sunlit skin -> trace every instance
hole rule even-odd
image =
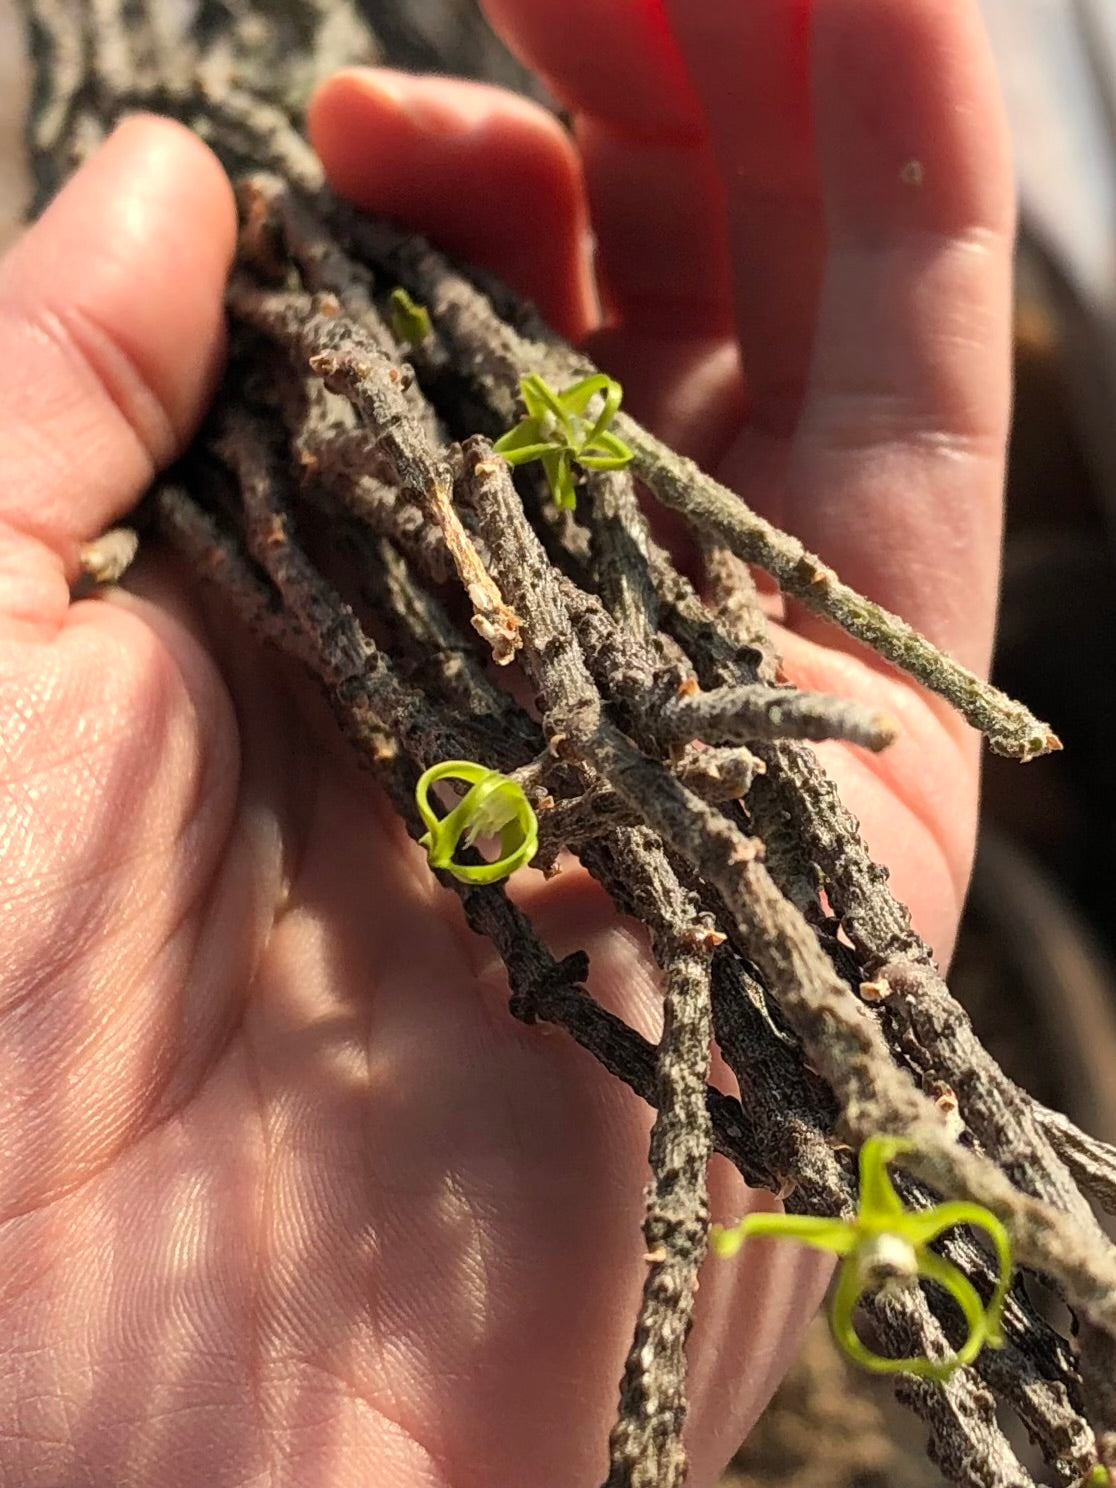
[[[471,935],[300,676],[252,643],[165,558],[145,555],[121,593],[68,606],[78,544],[123,515],[196,424],[222,360],[221,288],[235,243],[232,194],[211,156],[176,126],[140,118],[123,126],[0,266],[0,1485],[144,1488],[595,1488],[644,1267],[639,1229],[649,1112],[563,1036],[513,1022],[496,953]],[[973,0],[491,0],[491,18],[575,114],[574,143],[539,109],[483,87],[349,71],[319,91],[310,132],[338,189],[505,273],[624,384],[625,405],[794,530],[838,570],[979,669],[986,666],[992,630],[1009,385],[1011,174],[1000,102]],[[976,795],[976,743],[958,722],[817,623],[794,614],[778,638],[793,677],[880,705],[903,724],[903,739],[880,759],[835,748],[825,758],[938,953],[948,955],[970,862]],[[826,1264],[796,1246],[760,1243],[704,1271],[693,1344],[692,1482],[709,1486],[773,1388],[821,1296]],[[549,885],[527,868],[514,885],[557,953],[588,949],[595,994],[651,1032],[658,995],[642,939],[574,869]],[[735,1220],[750,1200],[720,1160],[712,1171],[714,1216]],[[601,330],[588,248],[591,221],[608,327]]]

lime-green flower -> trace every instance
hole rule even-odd
[[[750,1235],[776,1236],[834,1252],[843,1259],[832,1296],[831,1325],[837,1343],[851,1359],[870,1370],[883,1373],[903,1372],[941,1381],[961,1366],[972,1362],[984,1346],[1001,1347],[1000,1317],[1012,1273],[1010,1242],[1002,1223],[985,1207],[966,1201],[949,1201],[919,1212],[905,1211],[888,1175],[886,1166],[901,1152],[912,1150],[911,1142],[882,1135],[865,1141],[860,1154],[860,1205],[854,1220],[768,1213],[752,1214],[729,1230],[714,1225],[710,1243],[717,1254],[730,1257]],[[868,1351],[854,1329],[854,1311],[863,1294],[889,1286],[912,1284],[918,1277],[934,1281],[955,1298],[970,1328],[964,1346],[940,1362],[921,1357],[893,1360]],[[978,1226],[990,1236],[999,1258],[999,1279],[987,1308],[967,1276],[928,1247],[945,1230],[963,1224]]]
[[[389,309],[392,334],[399,343],[406,345],[419,346],[432,332],[431,318],[426,308],[412,299],[405,289],[398,287],[391,292],[389,299]]]
[[[449,760],[429,768],[417,783],[415,794],[418,811],[428,830],[419,842],[426,849],[430,866],[447,871],[464,883],[489,884],[500,881],[531,861],[539,848],[537,818],[521,787],[509,778],[472,761]],[[458,803],[443,818],[438,816],[428,800],[431,786],[446,779],[461,780],[471,787]],[[499,836],[501,853],[494,862],[469,865],[459,864],[453,857],[462,842],[470,848],[482,836]]]
[[[630,463],[634,455],[625,443],[607,430],[622,402],[621,384],[603,374],[587,377],[558,394],[540,375],[532,373],[520,379],[520,387],[528,416],[494,443],[493,449],[514,465],[541,459],[556,506],[572,510],[576,504],[572,463],[591,469],[619,469]],[[602,403],[594,419],[587,414],[591,401],[599,395]]]

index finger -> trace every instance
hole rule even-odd
[[[814,0],[811,39],[813,131],[826,241],[825,267],[802,409],[778,469],[777,518],[853,585],[904,618],[967,665],[981,672],[988,665],[995,616],[1004,470],[1010,413],[1012,256],[1015,219],[1010,145],[995,67],[975,0]],[[755,484],[756,452],[746,432],[725,471],[744,492]]]

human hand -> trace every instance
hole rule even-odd
[[[0,1483],[416,1485],[595,1484],[603,1475],[605,1439],[644,1269],[638,1234],[649,1114],[580,1051],[508,1018],[502,974],[285,665],[255,653],[157,557],[142,560],[125,593],[66,607],[78,543],[120,516],[191,429],[220,356],[220,290],[234,239],[230,195],[210,157],[174,126],[138,120],[123,127],[0,269],[0,414],[8,465],[0,500],[0,925],[0,1363]],[[746,38],[738,8],[707,3],[676,23],[731,177],[772,203],[764,220],[741,201],[731,254],[719,232],[711,165],[702,147],[655,143],[660,124],[677,129],[663,29],[644,0],[586,10],[508,0],[501,20],[588,104],[642,108],[656,128],[580,125],[611,296],[640,326],[598,333],[597,355],[627,383],[629,405],[765,503],[849,576],[977,665],[988,649],[1005,424],[1010,183],[994,86],[973,16],[964,4],[815,1],[815,115],[824,144],[831,255],[803,420],[787,439],[815,318],[795,289],[819,280],[791,25],[786,4],[748,9],[767,36]],[[348,73],[318,95],[313,131],[336,185],[506,272],[568,332],[588,330],[590,310],[576,159],[543,116],[486,89]],[[836,752],[833,770],[927,934],[947,946],[970,854],[976,764],[970,740],[921,696],[799,623],[780,640],[797,679],[885,701],[907,733],[881,766]],[[694,1483],[709,1483],[785,1366],[824,1281],[806,1255],[763,1249],[705,1273],[692,1349]],[[589,950],[595,993],[645,1027],[654,1023],[657,989],[642,949],[582,875],[523,889],[555,951]],[[727,295],[731,265],[748,263],[739,294],[752,419],[735,375]],[[892,199],[893,154],[923,160],[924,187]],[[744,1191],[716,1164],[714,1209],[739,1214]],[[693,257],[682,275],[667,233],[677,215],[692,236]],[[701,65],[739,56],[735,99]],[[882,155],[890,165],[878,199],[863,185]]]
[[[231,194],[213,158],[177,126],[144,119],[126,124],[22,240],[0,269],[0,417],[6,461],[0,503],[0,1327],[0,1484],[196,1487],[250,1482],[393,1485],[596,1481],[643,1270],[639,1224],[649,1113],[574,1046],[513,1022],[496,953],[475,938],[298,679],[272,655],[261,656],[162,559],[143,556],[121,592],[69,605],[79,543],[119,518],[189,435],[221,360],[222,288],[235,237]],[[598,994],[650,1025],[658,994],[642,950],[580,874],[535,890],[538,915],[560,952],[587,946]],[[763,1354],[734,1390],[741,1401],[769,1388],[793,1343],[784,1297],[810,1263],[784,1255],[743,1275],[722,1268],[706,1289],[719,1314]],[[704,1475],[741,1420],[708,1375],[699,1389]],[[721,1173],[722,1208],[740,1207],[740,1186]]]

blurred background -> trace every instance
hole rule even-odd
[[[1000,64],[1013,127],[1022,207],[1016,310],[1017,399],[1010,465],[1002,614],[995,679],[1051,721],[1065,743],[1065,753],[1026,767],[989,759],[979,854],[951,983],[992,1051],[1015,1078],[1099,1137],[1116,1142],[1116,850],[1116,769],[1110,753],[1116,742],[1116,0],[981,0]],[[815,1328],[801,1360],[727,1476],[724,1488],[754,1488],[773,1482],[803,1488],[930,1488],[939,1480],[923,1457],[918,1426],[890,1403],[888,1388],[846,1369],[821,1325]],[[398,65],[481,76],[540,94],[487,30],[472,0],[362,0],[386,56]],[[28,81],[14,0],[0,0],[0,248],[16,230],[27,196],[19,135]]]

